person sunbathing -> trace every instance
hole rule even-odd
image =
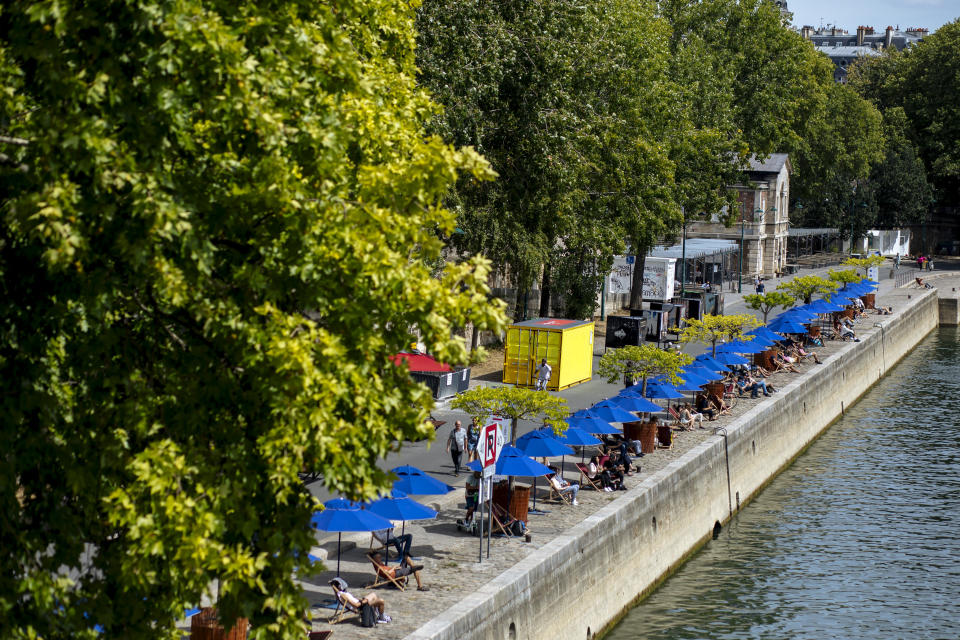
[[[374,552],[368,556],[377,567],[377,571],[395,580],[408,576],[412,573],[417,583],[417,591],[427,591],[430,589],[422,584],[420,573],[424,569],[423,565],[414,565],[411,556],[406,555],[401,564],[395,567],[391,567],[384,563],[382,556],[379,552]]]
[[[691,430],[696,423],[700,429],[703,429],[703,414],[696,412],[692,412],[688,407],[683,407],[679,413],[679,423],[683,426],[684,430]]]
[[[571,504],[575,506],[579,505],[577,497],[580,487],[578,483],[570,483],[559,475],[559,469],[556,467],[549,467],[554,472],[546,476],[553,490],[562,495],[568,495],[571,499]]]
[[[794,352],[798,360],[800,360],[812,357],[816,364],[823,364],[819,358],[816,352],[810,351],[806,351],[803,346],[797,344],[794,349]]]
[[[775,367],[775,371],[787,371],[795,373],[800,372],[792,363],[788,361],[780,351],[777,351],[773,358],[773,363]]]
[[[328,583],[333,589],[338,601],[342,603],[347,611],[354,613],[359,613],[362,604],[368,604],[377,612],[378,622],[391,622],[391,617],[385,614],[385,603],[383,599],[375,593],[372,592],[367,594],[362,598],[358,598],[347,591],[348,585],[343,578],[336,577]]]
[[[718,395],[714,393],[709,393],[709,400],[718,413],[718,415],[723,415],[729,413],[732,408],[726,404]]]
[[[849,338],[859,343],[859,340],[852,329],[840,323],[839,319],[835,319],[833,325],[833,329],[837,337],[842,340]]]

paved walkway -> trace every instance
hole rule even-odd
[[[579,506],[544,504],[549,513],[530,516],[531,543],[516,539],[493,538],[488,559],[484,545],[483,562],[478,562],[478,539],[459,532],[454,523],[462,515],[464,506],[462,482],[456,482],[460,489],[440,498],[422,500],[440,508],[440,517],[434,521],[407,524],[406,531],[414,536],[413,553],[425,567],[422,577],[431,590],[424,594],[414,588],[402,592],[382,586],[377,591],[387,603],[387,611],[395,621],[370,629],[360,628],[354,615],[333,628],[336,639],[402,638],[438,614],[454,606],[465,596],[558,535],[622,494],[581,490]],[[328,538],[317,550],[329,558],[327,565],[333,569],[301,582],[311,603],[314,630],[331,629],[324,621],[332,614],[330,589],[326,583],[335,575],[337,542]],[[362,595],[369,590],[362,587],[372,579],[372,571],[364,556],[369,544],[369,535],[345,536],[341,554],[341,576],[347,580],[355,594]],[[651,473],[661,469],[707,438],[716,437],[710,429],[678,433],[672,450],[659,450],[641,459],[642,473],[626,480],[632,488]],[[575,410],[620,391],[620,386],[594,380],[561,393]],[[882,282],[877,298],[896,309],[911,293],[909,289],[895,290],[887,277]],[[755,405],[766,401],[762,396],[758,399],[741,398],[731,415],[707,423],[708,427],[726,426]],[[442,447],[435,447],[428,469],[448,483],[454,483]],[[779,387],[794,377],[816,369],[817,365],[810,363],[801,366],[801,374],[778,373],[767,381]],[[868,334],[878,330],[875,324],[883,317],[870,314],[857,327],[858,334]],[[960,285],[960,275],[937,275],[935,282],[945,287],[955,281]],[[828,341],[825,347],[816,350],[826,360],[842,343]],[[578,479],[573,460],[567,458],[564,471],[569,480]],[[541,489],[537,505],[542,504],[545,492]],[[445,427],[439,435],[441,443],[445,437]]]

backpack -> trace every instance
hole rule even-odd
[[[365,627],[374,627],[377,622],[377,616],[375,610],[370,604],[363,602],[360,607],[359,611],[360,621],[360,626]]]
[[[526,528],[523,522],[519,520],[514,520],[509,526],[512,534],[516,536],[522,536],[524,533]]]

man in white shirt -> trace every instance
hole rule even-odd
[[[552,367],[547,362],[544,357],[539,367],[536,369],[537,377],[536,390],[540,391],[545,390],[552,373]]]

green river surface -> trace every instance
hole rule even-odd
[[[795,639],[829,639],[960,638],[960,332],[952,328],[935,330],[723,529],[718,538],[707,544],[605,636],[605,640],[786,638]]]

